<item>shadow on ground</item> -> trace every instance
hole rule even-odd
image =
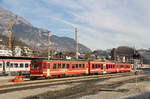
[[[126,99],[150,99],[150,92],[146,93],[144,93],[136,96],[125,98]]]

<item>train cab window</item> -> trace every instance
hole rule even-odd
[[[2,68],[2,63],[0,63],[0,68]]]
[[[82,66],[83,65],[79,64],[79,68],[82,68]]]
[[[75,68],[75,64],[72,64],[72,68]]]
[[[43,63],[43,69],[46,69],[46,63]]]
[[[41,67],[41,63],[32,63],[32,69],[40,69]],[[15,65],[15,64],[14,63],[14,65]],[[29,67],[29,64],[28,65]],[[27,66],[27,65],[26,64],[26,66]]]
[[[85,68],[85,64],[81,65],[84,67],[82,68]]]
[[[14,64],[15,68],[18,68],[18,64],[16,63]]]
[[[59,68],[61,68],[61,64],[59,62],[58,67]]]
[[[50,63],[47,63],[47,69],[50,69]]]
[[[93,69],[95,67],[93,63],[92,66]]]
[[[62,64],[62,68],[65,68],[65,64]]]
[[[53,69],[56,69],[56,65],[57,66],[55,62],[53,65]]]
[[[67,64],[67,68],[68,70],[70,66],[68,65],[70,64]]]
[[[103,64],[101,64],[101,69],[103,69]]]
[[[20,68],[23,68],[23,63],[20,63]]]
[[[78,68],[78,64],[76,64],[76,68]]]
[[[29,66],[30,65],[26,63],[25,66],[25,68],[28,68]]]

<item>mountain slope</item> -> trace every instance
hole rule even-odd
[[[40,49],[46,49],[47,47],[47,36],[46,36],[48,32],[48,30],[43,29],[35,27],[26,20],[23,18],[17,15],[16,15],[11,12],[1,8],[0,11],[0,34],[8,36],[8,27],[11,21],[13,21],[13,19],[17,16],[17,20],[13,27],[12,33],[14,33],[15,37],[18,38],[25,43],[30,46]],[[75,51],[75,41],[73,39],[66,37],[59,37],[55,35],[52,35],[51,38],[51,42],[52,42],[57,45],[58,49],[58,51]],[[79,52],[82,52],[91,51],[90,49],[85,46],[81,44],[79,44]]]

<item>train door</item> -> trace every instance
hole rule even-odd
[[[3,64],[1,60],[0,65],[0,72],[2,75],[3,71]]]
[[[107,73],[106,72],[106,64],[103,64],[103,74]]]
[[[41,63],[43,64],[42,68],[43,66],[43,74],[46,78],[47,76],[47,65],[46,67],[47,63],[45,62]]]
[[[48,61],[47,66],[47,77],[50,77],[50,63]]]
[[[91,62],[89,60],[88,65],[88,74],[92,73],[91,72]]]
[[[3,74],[6,74],[6,65],[4,60],[2,60],[2,62]]]

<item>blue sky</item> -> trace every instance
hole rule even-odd
[[[150,48],[150,43],[149,45],[150,39],[149,40],[150,34],[150,0],[0,0],[0,7],[11,11],[23,17],[29,21],[32,24],[37,27],[46,29],[50,30],[54,34],[58,35],[59,36],[65,36],[73,38],[74,36],[74,28],[77,27],[79,31],[79,42],[83,44],[92,49],[106,49],[116,47],[121,45],[133,47],[134,46],[137,48]]]

